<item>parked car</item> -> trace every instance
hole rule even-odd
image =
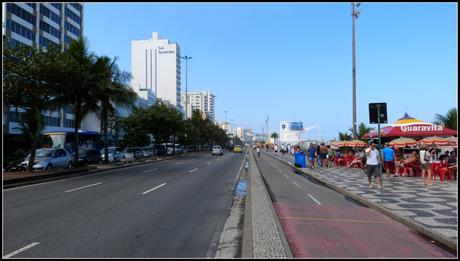
[[[142,149],[143,156],[144,158],[148,158],[152,157],[154,152],[153,149],[153,148],[146,147]]]
[[[86,166],[90,164],[96,164],[100,163],[102,159],[101,154],[100,152],[95,149],[80,149],[79,152],[79,165],[82,166]]]
[[[32,169],[39,169],[50,170],[54,168],[71,168],[73,164],[72,157],[70,153],[63,149],[57,148],[43,148],[41,149],[37,149],[34,164]],[[22,161],[21,165],[26,168],[29,162],[30,154]]]
[[[223,156],[223,151],[222,147],[218,145],[214,145],[212,149],[212,155],[219,155]]]
[[[109,163],[115,162],[119,162],[124,158],[124,154],[122,149],[118,147],[109,147],[108,150],[108,157]],[[103,163],[105,159],[105,157],[104,148],[100,151],[101,155],[101,159]]]
[[[124,151],[124,158],[129,161],[137,160],[142,158],[143,156],[143,155],[142,151],[138,148],[126,148]]]
[[[155,148],[155,154],[158,156],[166,156],[167,154],[167,149],[165,145],[156,145]]]
[[[166,143],[168,144],[161,144],[164,145],[167,147],[167,155],[172,155],[174,151],[175,154],[179,154],[183,153],[183,146],[178,144]]]

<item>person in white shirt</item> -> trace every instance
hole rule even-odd
[[[371,143],[369,147],[365,150],[365,152],[367,159],[366,164],[367,162],[366,169],[366,174],[368,178],[369,184],[369,188],[372,188],[372,176],[373,174],[376,179],[376,183],[378,187],[381,187],[380,182],[380,172],[378,158],[379,160],[379,151],[375,148],[375,144]]]

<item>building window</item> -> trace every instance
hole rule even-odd
[[[70,5],[71,5],[81,13],[82,13],[82,5],[77,3],[70,3]]]
[[[79,37],[80,35],[80,30],[66,21],[65,24],[65,29],[71,32],[75,35]]]
[[[30,40],[35,41],[35,34],[33,34],[33,32],[27,28],[11,20],[7,19],[6,22],[6,28]]]
[[[32,24],[35,24],[35,20],[36,18],[34,15],[20,7],[15,4],[14,4],[10,3],[12,4],[7,4],[7,11],[11,12],[12,13],[26,21]]]
[[[26,4],[34,9],[36,9],[36,3],[26,3]]]
[[[40,13],[49,18],[55,22],[60,25],[61,23],[61,17],[57,14],[56,14],[44,5],[40,5]]]
[[[22,112],[14,111],[10,111],[10,122],[22,122],[24,117],[24,114],[26,113]]]
[[[74,120],[68,119],[64,119],[64,127],[70,128],[74,128]]]
[[[62,8],[62,4],[60,3],[52,3],[50,4],[59,10],[63,9]]]
[[[67,106],[63,108],[64,112],[66,113],[73,114],[72,108],[69,106]]]
[[[76,14],[67,8],[65,10],[65,15],[71,19],[76,22],[80,25],[81,25],[81,18]]]
[[[39,40],[39,44],[44,47],[47,48],[51,45],[53,45],[57,47],[59,50],[61,45],[57,44],[51,40],[48,39],[42,36],[40,36]]]
[[[41,20],[40,23],[40,28],[44,31],[54,36],[60,40],[61,34],[60,30],[58,30],[52,26],[45,22]]]
[[[60,125],[60,119],[59,117],[55,117],[43,116],[44,125],[52,126],[56,126],[59,127]]]

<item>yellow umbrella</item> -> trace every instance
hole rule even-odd
[[[345,146],[356,147],[366,147],[367,145],[367,143],[361,140],[350,140],[352,141],[347,141],[346,143],[347,145]]]
[[[431,145],[444,146],[448,146],[449,144],[449,140],[445,138],[439,137],[433,136],[435,137],[431,137],[425,138],[420,140],[419,143],[425,145]]]
[[[342,147],[347,146],[346,143],[348,141],[334,141],[336,142],[332,142],[331,144],[337,147]]]
[[[397,148],[402,148],[408,146],[413,146],[417,145],[417,141],[413,139],[409,138],[401,137],[399,138],[394,140],[390,142],[389,143],[390,146]]]

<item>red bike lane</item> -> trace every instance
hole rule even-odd
[[[453,254],[431,243],[411,229],[372,209],[360,206],[319,205],[307,203],[288,203],[277,201],[273,205],[294,257],[301,258],[310,258],[314,257],[323,258],[329,257],[336,258],[354,257],[361,258],[394,258],[398,257],[405,258],[428,258],[433,257],[456,258]]]

